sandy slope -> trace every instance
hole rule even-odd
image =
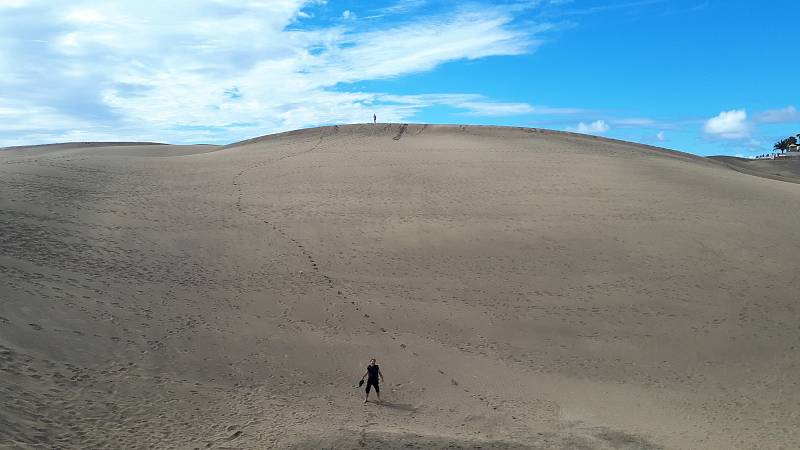
[[[723,156],[713,156],[711,158],[721,162],[726,165],[735,170],[752,175],[772,179],[796,183],[800,183],[800,162],[789,160],[755,160],[735,157]]]
[[[142,145],[37,147],[0,151],[0,446],[91,448],[443,448],[795,448],[800,446],[800,312],[798,308],[800,193],[799,185],[738,173],[720,162],[641,146],[567,134],[508,128],[377,125],[320,128],[276,135],[229,147]],[[361,405],[362,393],[352,387],[373,354],[385,372],[384,405]]]

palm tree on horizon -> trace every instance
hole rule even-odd
[[[773,148],[776,150],[780,150],[781,154],[783,154],[787,149],[788,151],[789,143],[789,138],[784,138],[786,139],[782,139],[774,144]]]

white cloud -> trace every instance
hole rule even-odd
[[[560,108],[544,106],[535,106],[534,109],[533,114],[548,115],[565,115],[585,113],[590,111],[585,109],[575,108]]]
[[[214,129],[214,139],[225,142],[261,134],[324,123],[363,122],[376,111],[384,121],[405,121],[430,102],[449,105],[474,115],[556,114],[571,111],[533,107],[525,103],[507,103],[462,94],[433,98],[407,95],[401,102],[378,92],[344,92],[337,88],[340,84],[395,77],[430,70],[446,62],[531,52],[540,43],[536,35],[552,28],[548,25],[517,27],[508,11],[498,8],[459,8],[444,16],[433,16],[378,30],[349,29],[339,24],[305,29],[297,23],[312,15],[305,9],[318,0],[254,0],[234,4],[215,0],[176,0],[155,8],[134,0],[107,2],[81,0],[47,3],[0,0],[0,5],[19,5],[13,16],[0,15],[0,70],[0,110],[11,109],[16,113],[14,121],[0,121],[0,145],[25,138],[59,140],[59,136],[106,136],[110,139],[156,139],[177,142],[208,140],[198,129]],[[420,2],[405,2],[404,8]]]
[[[509,116],[527,114],[532,114],[537,110],[527,103],[513,103],[491,102],[465,102],[455,106],[464,108],[468,110],[468,114],[482,116]]]
[[[675,129],[678,125],[678,123],[672,122],[662,121],[650,118],[642,117],[633,117],[631,118],[621,118],[608,120],[609,125],[616,128],[646,128],[660,130],[664,130]]]
[[[665,133],[664,131],[661,131],[656,134],[656,140],[660,142],[664,142],[666,140]]]
[[[768,110],[756,115],[755,120],[760,123],[800,123],[800,112],[793,106],[789,106],[780,109]]]
[[[73,9],[64,16],[64,20],[68,22],[87,23],[98,23],[103,22],[106,18],[102,12],[96,9],[88,8],[81,8],[77,9]]]
[[[545,106],[537,106],[522,102],[504,102],[492,101],[483,96],[474,94],[426,94],[422,95],[381,95],[376,97],[377,101],[401,105],[416,111],[424,107],[439,106],[446,106],[464,111],[463,114],[473,116],[504,116],[527,115],[567,115],[581,113],[585,110],[573,108],[553,108]]]
[[[639,1],[623,2],[610,2],[607,4],[586,7],[582,9],[578,9],[562,12],[566,15],[587,15],[616,10],[624,10],[666,2],[666,0],[637,0]],[[556,5],[563,3],[572,3],[570,2],[563,2],[557,1],[552,3]]]
[[[409,11],[420,7],[427,3],[427,0],[400,0],[393,4],[393,5],[375,10],[376,12],[386,14],[391,14],[404,13]]]
[[[327,83],[332,76],[340,82],[351,82],[391,77],[429,70],[445,62],[464,59],[472,60],[490,56],[523,54],[540,43],[529,35],[509,28],[511,16],[488,12],[464,13],[444,21],[430,20],[378,31],[339,35],[339,47],[332,47],[318,57],[310,58],[305,66],[310,72],[318,74],[321,83]],[[534,31],[544,31],[544,26]]]
[[[13,8],[20,8],[27,5],[29,2],[29,0],[0,0],[0,8],[4,7]]]
[[[342,17],[345,19],[355,18],[355,16],[350,10],[346,10],[342,13]]]
[[[653,119],[645,118],[627,118],[625,119],[617,119],[612,121],[616,127],[617,126],[642,127],[651,127],[657,124]]]
[[[709,137],[735,140],[749,138],[752,131],[752,125],[748,122],[746,110],[742,109],[738,110],[724,111],[718,115],[706,121],[703,130]]]
[[[610,130],[610,126],[606,122],[605,120],[598,120],[588,124],[584,122],[580,122],[575,128],[569,130],[584,134],[601,134],[606,132]]]

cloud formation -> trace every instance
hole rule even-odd
[[[579,133],[586,134],[601,134],[606,132],[610,130],[610,127],[605,120],[598,120],[588,124],[584,122],[580,122],[575,128],[571,129],[571,131],[575,131]]]
[[[705,122],[703,129],[707,136],[714,138],[733,140],[745,139],[750,137],[753,129],[752,125],[747,119],[747,112],[743,109],[736,110],[724,111],[716,116],[709,119]]]
[[[793,106],[787,106],[787,107],[779,109],[768,110],[756,115],[755,120],[759,123],[773,124],[790,123],[796,123],[800,124],[800,112]]]
[[[509,9],[460,7],[446,15],[428,16],[375,29],[347,25],[356,17],[351,11],[337,23],[305,25],[316,2],[309,0],[251,1],[234,4],[210,0],[178,0],[153,8],[136,1],[102,2],[96,1],[46,2],[42,0],[2,0],[0,22],[0,119],[0,145],[80,139],[168,140],[172,142],[226,142],[255,135],[325,123],[363,122],[375,112],[385,121],[403,121],[431,103],[447,105],[473,115],[559,114],[565,111],[538,109],[528,104],[499,102],[467,93],[434,98],[422,96],[388,96],[380,92],[346,92],[341,85],[391,78],[431,70],[447,62],[532,52],[540,43],[538,35],[551,29],[550,24],[517,26]],[[401,2],[396,5],[402,9],[418,6],[419,2]]]

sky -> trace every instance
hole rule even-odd
[[[751,156],[768,152],[778,139],[800,133],[800,26],[800,2],[794,0],[762,1],[712,0],[520,0],[474,1],[402,0],[367,1],[333,0],[173,0],[168,2],[75,0],[0,0],[0,146],[76,141],[145,141],[224,144],[271,133],[320,125],[369,122],[376,113],[379,122],[486,124],[545,128],[614,137],[704,155],[721,154]]]

